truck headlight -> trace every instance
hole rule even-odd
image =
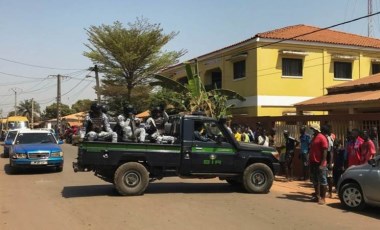
[[[61,151],[59,152],[52,152],[51,155],[53,157],[63,157],[63,152]]]

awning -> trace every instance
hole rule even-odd
[[[300,110],[304,110],[315,109],[315,107],[324,108],[326,109],[334,107],[338,105],[361,104],[367,103],[373,104],[379,108],[380,96],[380,90],[376,90],[374,91],[365,91],[361,92],[347,93],[328,95],[323,96],[312,99],[298,103],[293,106]],[[317,110],[323,110],[322,108]]]
[[[143,112],[136,115],[136,117],[141,118],[146,118],[150,116],[150,110],[147,110]]]

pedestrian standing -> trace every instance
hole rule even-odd
[[[300,129],[300,151],[299,158],[301,161],[302,172],[303,178],[302,176],[301,180],[305,180],[309,179],[309,150],[311,138],[306,132],[306,126],[302,126]]]
[[[327,187],[327,154],[328,144],[327,139],[321,132],[319,124],[312,124],[310,128],[313,130],[314,134],[310,147],[309,160],[310,160],[311,180],[314,186],[315,192],[315,197],[312,199],[316,201],[320,204],[325,204],[325,199]]]
[[[362,136],[364,141],[361,147],[361,164],[365,164],[371,159],[375,156],[376,152],[375,146],[373,142],[369,137],[369,135],[367,131],[363,131],[363,135]]]
[[[288,181],[292,181],[293,179],[293,170],[292,163],[294,156],[295,148],[298,144],[299,143],[295,138],[291,137],[288,130],[284,130],[285,146],[285,172],[286,180]]]
[[[369,135],[370,138],[373,142],[375,146],[376,152],[378,155],[379,153],[379,141],[377,127],[372,127]]]
[[[345,153],[345,148],[344,148],[342,140],[337,140],[335,141],[334,142],[334,156],[333,175],[334,187],[336,187],[339,180],[345,169],[346,162]]]
[[[328,192],[328,197],[331,198],[332,198],[333,178],[333,170],[334,160],[333,162],[334,156],[334,150],[333,152],[334,142],[333,137],[332,137],[330,128],[328,125],[324,125],[321,129],[322,134],[325,135],[326,138],[328,142],[327,157],[327,167],[328,171],[327,172]]]
[[[364,141],[359,135],[359,130],[357,129],[353,129],[352,132],[352,138],[353,138],[351,143],[349,143],[347,154],[348,166],[349,167],[353,165],[360,165],[361,163],[361,148]]]

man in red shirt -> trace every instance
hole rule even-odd
[[[364,141],[361,147],[361,164],[364,164],[368,162],[368,160],[373,158],[376,153],[376,149],[375,145],[371,139],[369,137],[368,131],[363,131],[363,133],[362,138],[363,136]]]
[[[319,204],[325,204],[325,199],[327,188],[327,156],[328,142],[326,137],[321,133],[320,126],[316,124],[312,124],[310,128],[314,131],[314,135],[310,145],[310,151],[309,155],[311,176],[311,180],[314,186],[316,197],[313,198],[313,200],[318,201]]]
[[[362,145],[364,141],[359,135],[359,130],[357,129],[353,129],[352,132],[353,139],[354,141],[353,146],[351,145],[349,149],[348,147],[347,155],[348,167],[349,167],[353,165],[360,165],[361,163],[361,151]]]

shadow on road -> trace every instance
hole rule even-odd
[[[373,218],[378,219],[380,220],[380,209],[379,207],[375,207],[367,206],[364,210],[356,212],[353,213],[359,214],[364,216]],[[341,210],[344,213],[352,212],[354,211],[349,211],[344,209],[342,205],[339,203],[330,203],[332,204],[327,204],[327,206],[337,209]]]
[[[118,196],[117,192],[111,184],[106,184],[108,185],[94,185],[74,186],[65,186],[62,191],[62,197],[67,198],[92,197],[90,196]]]
[[[148,187],[145,193],[147,194],[170,193],[238,193],[245,192],[241,186],[234,186],[227,183],[185,183],[181,182],[177,183],[172,183],[166,182],[168,183],[151,183]]]
[[[283,196],[278,196],[277,198],[281,199],[285,199],[297,201],[304,202],[311,202],[311,197],[309,193],[299,192],[292,192],[288,194],[283,194]]]
[[[145,192],[145,194],[152,194],[185,193],[199,194],[210,193],[245,193],[245,190],[240,186],[232,186],[226,183],[175,183],[165,182],[163,183],[150,183],[148,187]],[[112,185],[88,185],[84,186],[65,186],[62,191],[62,196],[65,198],[88,197],[95,196],[118,196],[117,192]]]
[[[4,170],[7,175],[15,176],[20,175],[26,175],[43,174],[56,173],[56,172],[54,167],[50,167],[32,168],[17,168],[16,171],[12,170],[8,163],[4,165]]]

